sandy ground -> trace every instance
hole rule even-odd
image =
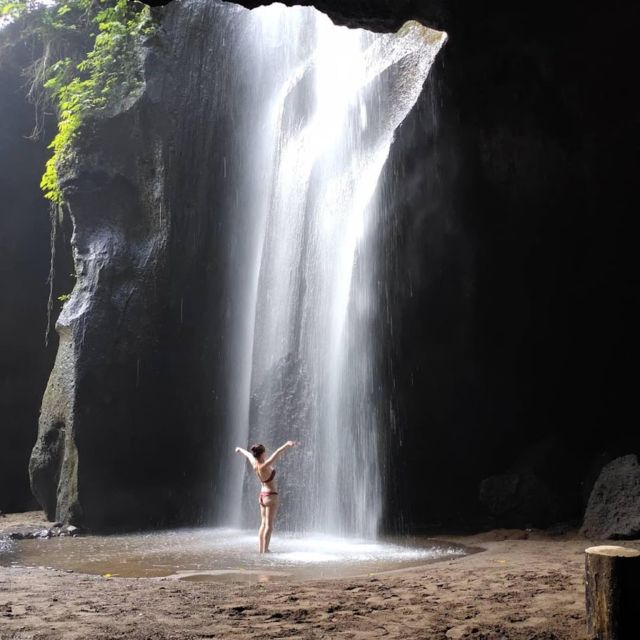
[[[453,541],[485,549],[479,554],[403,571],[351,579],[260,584],[176,581],[168,579],[107,578],[42,568],[0,568],[0,640],[75,639],[130,639],[135,640],[266,638],[392,638],[438,640],[586,640],[584,608],[583,551],[590,543],[575,535],[556,537],[518,531],[496,531],[474,536],[446,538]],[[42,514],[0,515],[0,533],[36,528]],[[623,543],[640,549],[640,541]]]

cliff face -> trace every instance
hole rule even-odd
[[[50,517],[99,528],[159,525],[201,521],[212,502],[216,398],[211,376],[216,376],[219,346],[206,329],[223,310],[209,310],[210,300],[216,300],[217,260],[224,234],[223,204],[218,187],[223,173],[223,152],[232,132],[233,108],[218,91],[217,74],[230,74],[233,67],[220,69],[221,45],[206,43],[213,31],[222,32],[231,11],[222,11],[217,3],[193,2],[165,11],[159,33],[140,54],[146,82],[120,106],[85,124],[73,165],[64,170],[63,187],[74,229],[72,241],[77,284],[57,323],[60,347],[43,401],[38,440],[32,455],[30,469],[33,489]]]
[[[38,413],[43,391],[55,354],[55,339],[48,349],[45,345],[49,264],[49,211],[39,192],[39,181],[48,154],[46,147],[56,124],[47,118],[43,137],[33,141],[27,140],[35,126],[34,106],[26,100],[25,78],[21,70],[31,62],[33,46],[21,39],[15,29],[7,28],[0,34],[2,53],[0,64],[0,190],[2,197],[0,207],[0,455],[0,511],[19,511],[35,507],[36,503],[30,491],[27,468],[30,451],[36,439]],[[67,284],[56,283],[56,291]]]
[[[632,76],[631,9],[612,10],[605,34],[599,16],[567,6],[542,16],[540,6],[521,9],[497,6],[484,12],[465,3],[419,7],[412,3],[325,3],[321,6],[343,22],[389,29],[412,17],[447,31],[450,37],[417,108],[399,132],[391,155],[403,169],[387,186],[395,202],[384,242],[394,257],[386,263],[389,292],[380,300],[389,306],[389,382],[403,439],[395,457],[403,483],[387,519],[394,523],[401,509],[417,524],[483,513],[476,500],[480,480],[494,474],[534,475],[556,520],[580,516],[582,483],[593,455],[608,448],[612,454],[638,450],[638,436],[620,428],[604,444],[593,436],[620,423],[631,406],[631,383],[625,372],[635,346],[630,307],[635,255],[627,225],[633,194],[634,107],[625,97]],[[73,168],[66,174],[64,187],[73,221],[77,285],[58,322],[60,348],[44,399],[38,441],[31,460],[32,484],[49,515],[98,527],[196,521],[215,496],[216,434],[227,409],[217,394],[225,371],[221,332],[225,310],[220,304],[227,203],[234,190],[219,188],[228,173],[241,173],[242,167],[225,167],[224,150],[242,132],[231,104],[216,88],[222,74],[233,74],[234,65],[220,69],[221,43],[211,39],[212,30],[243,38],[225,23],[233,14],[216,3],[192,0],[160,9],[162,28],[145,52],[146,85],[116,112],[88,124]],[[545,524],[544,517],[521,515],[518,524]]]
[[[629,29],[635,11],[620,8],[609,15],[605,34],[600,15],[566,6],[541,17],[542,6],[486,9],[482,14],[461,2],[442,26],[450,33],[419,107],[401,131],[396,149],[404,171],[394,190],[399,228],[395,230],[394,300],[395,366],[401,424],[407,425],[402,456],[408,486],[429,486],[418,501],[401,495],[401,502],[418,520],[485,517],[487,507],[476,503],[480,479],[497,475],[503,487],[510,475],[537,487],[530,511],[506,510],[493,522],[504,525],[548,524],[552,520],[579,520],[598,452],[617,455],[640,448],[638,433],[625,425],[634,400],[626,365],[637,349],[630,293],[637,270],[628,223],[637,198],[631,173],[638,136],[627,84],[632,56]],[[422,148],[403,155],[404,148],[422,139]]]

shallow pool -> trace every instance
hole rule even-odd
[[[470,551],[459,545],[441,543],[426,539],[400,539],[372,541],[312,534],[274,535],[271,544],[272,554],[260,555],[257,551],[257,532],[219,528],[215,529],[185,529],[123,535],[70,537],[16,541],[0,546],[0,565],[41,566],[116,577],[168,577],[186,580],[238,580],[259,581],[348,577],[395,570],[466,555]]]

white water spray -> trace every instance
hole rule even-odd
[[[279,464],[282,505],[278,525],[291,530],[309,530],[374,537],[380,520],[383,494],[379,433],[385,426],[380,407],[386,406],[377,377],[373,325],[378,300],[372,280],[377,216],[380,209],[377,188],[395,131],[415,103],[445,35],[408,22],[397,34],[377,34],[335,26],[327,17],[313,9],[271,6],[242,14],[246,58],[252,71],[238,114],[246,130],[237,151],[243,176],[231,241],[229,292],[234,292],[230,302],[229,371],[230,445],[263,442],[270,450],[290,438],[302,441],[301,448],[285,453]],[[216,496],[224,502],[227,524],[238,526],[243,514],[256,512],[257,481],[246,472],[244,460],[234,459],[226,471],[227,485]]]

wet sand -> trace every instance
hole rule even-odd
[[[584,549],[592,543],[574,534],[552,537],[539,532],[512,531],[440,538],[485,550],[481,553],[406,570],[356,578],[316,581],[295,581],[248,585],[244,582],[203,582],[179,581],[166,578],[119,578],[73,573],[55,569],[14,567],[0,569],[0,640],[74,639],[141,639],[260,638],[393,638],[435,640],[586,640],[583,577]],[[0,534],[45,526],[40,513],[0,516]],[[621,543],[640,549],[640,541]]]

